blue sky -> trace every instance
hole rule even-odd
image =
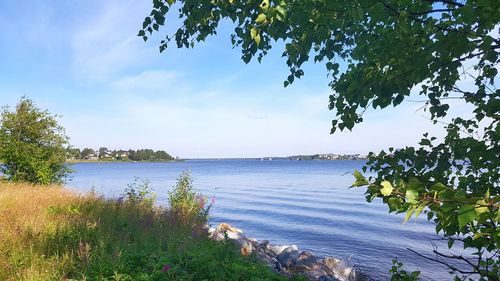
[[[37,105],[63,116],[59,119],[75,147],[137,148],[146,147],[165,150],[180,157],[251,157],[322,153],[365,153],[393,146],[398,147],[416,144],[422,133],[428,131],[439,136],[442,126],[432,126],[423,116],[425,112],[417,111],[421,104],[407,103],[396,109],[369,111],[365,114],[366,122],[355,127],[353,131],[330,135],[330,126],[334,113],[327,109],[329,89],[324,65],[310,63],[305,68],[306,76],[286,89],[281,86],[288,73],[279,49],[270,53],[260,65],[255,61],[245,65],[240,59],[240,51],[232,48],[229,38],[231,27],[223,25],[218,36],[199,44],[193,49],[177,49],[173,46],[161,55],[158,50],[159,36],[154,37],[146,43],[136,35],[150,9],[151,3],[143,0],[97,1],[22,1],[0,0],[0,105],[14,105],[24,94],[34,100]],[[170,20],[171,26],[161,31],[169,32],[179,24],[174,20]]]

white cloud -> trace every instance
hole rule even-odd
[[[74,53],[73,70],[79,79],[92,82],[99,81],[104,81],[113,77],[113,75],[119,74],[128,68],[133,66],[135,67],[148,60],[148,54],[144,42],[136,35],[142,21],[142,16],[147,14],[150,3],[139,1],[111,1],[96,9],[99,13],[83,20],[82,24],[74,34],[72,38],[72,45]]]
[[[110,88],[114,91],[118,92],[141,93],[142,95],[150,93],[162,93],[174,89],[179,90],[187,87],[184,82],[183,75],[177,72],[172,72],[160,70],[148,70],[133,76],[126,76],[118,79],[110,83]]]

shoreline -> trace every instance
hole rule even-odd
[[[259,241],[253,238],[248,238],[244,235],[242,230],[234,227],[226,223],[220,223],[216,228],[208,227],[208,237],[213,240],[218,241],[224,241],[227,239],[233,242],[240,248],[240,252],[244,257],[253,254],[261,261],[267,265],[270,269],[280,274],[288,277],[298,273],[305,275],[310,281],[371,281],[370,277],[359,270],[359,268],[349,259],[342,260],[331,256],[323,257],[319,257],[308,251],[300,251],[298,246],[294,245],[271,245],[268,240],[263,240]]]
[[[65,163],[69,164],[90,163],[168,163],[179,162],[183,162],[186,160],[154,160],[142,161],[122,160],[86,160],[80,159],[78,160],[66,160]]]

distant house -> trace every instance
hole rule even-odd
[[[85,160],[98,160],[98,155],[96,153],[92,153],[90,154],[86,156],[85,155]]]

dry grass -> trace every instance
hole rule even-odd
[[[53,219],[46,210],[50,207],[61,205],[74,204],[81,201],[85,198],[59,186],[52,186],[44,187],[36,186],[24,183],[0,183],[0,224],[2,227],[0,230],[0,240],[5,237],[15,235],[21,229],[31,228],[34,232],[39,231],[45,227],[50,219],[51,223]]]
[[[192,226],[186,227],[173,220],[171,211],[151,205],[151,198],[130,194],[134,200],[107,200],[94,195],[79,195],[59,186],[43,187],[21,184],[0,182],[0,280],[187,280],[287,280],[273,273],[264,265],[240,255],[234,245],[215,242],[202,235],[193,235]],[[165,270],[166,264],[170,270]]]
[[[44,259],[42,253],[37,253],[36,245],[40,237],[70,222],[66,218],[54,216],[48,210],[57,206],[78,205],[89,199],[71,192],[59,186],[40,187],[24,183],[10,183],[0,182],[0,280],[51,280],[55,272],[55,264],[49,259]]]

